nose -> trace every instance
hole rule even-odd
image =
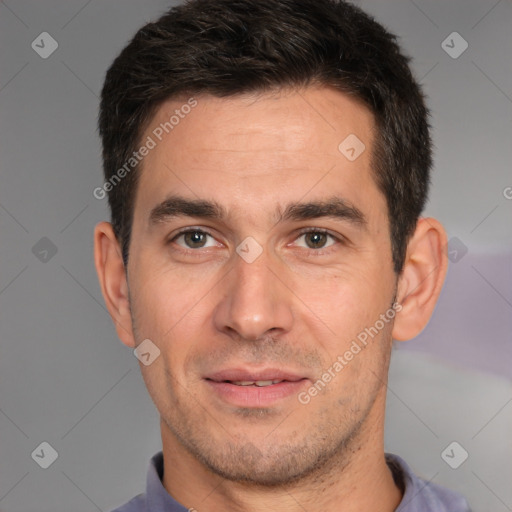
[[[217,330],[237,340],[256,341],[270,335],[277,336],[290,331],[293,323],[293,313],[292,309],[293,293],[284,283],[281,276],[279,277],[280,266],[278,261],[273,261],[264,251],[256,260],[249,263],[237,254],[234,257],[234,268],[227,274],[223,283],[221,298],[214,312],[214,323]]]

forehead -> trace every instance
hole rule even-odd
[[[209,199],[225,205],[227,209],[243,211],[250,216],[252,204],[260,212],[270,210],[276,205],[299,200],[304,197],[314,200],[338,194],[356,204],[365,205],[367,210],[385,206],[385,201],[376,188],[370,169],[374,132],[373,116],[365,106],[341,93],[330,88],[309,88],[301,91],[287,90],[273,93],[253,95],[247,94],[224,98],[203,95],[167,101],[161,105],[147,128],[142,140],[152,139],[156,145],[143,160],[137,195],[137,204],[147,210],[170,194],[180,194],[188,197]]]
[[[367,139],[373,134],[373,116],[363,104],[337,91],[327,87],[301,90],[282,90],[270,93],[246,94],[222,98],[204,95],[194,97],[195,107],[188,109],[187,104],[191,102],[190,98],[166,101],[160,106],[148,128],[147,133],[163,127],[171,118],[174,125],[162,138],[180,140],[180,145],[174,148],[175,155],[183,151],[196,153],[206,151],[210,153],[235,150],[285,152],[316,157],[329,154],[338,156],[337,148],[342,139],[351,133]],[[190,138],[192,130],[194,137]]]

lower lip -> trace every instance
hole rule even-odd
[[[289,381],[285,381],[267,386],[258,387],[253,385],[249,386],[241,386],[226,382],[220,382],[209,380],[206,381],[214,391],[218,395],[225,401],[233,405],[240,407],[264,407],[272,405],[283,399],[296,395],[306,386],[307,379],[302,379],[294,382]]]

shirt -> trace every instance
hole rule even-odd
[[[403,490],[403,498],[395,512],[471,512],[466,500],[459,494],[432,483],[419,478],[412,472],[406,462],[398,456],[391,454],[386,454],[386,461],[392,472],[396,485]],[[111,512],[185,512],[189,510],[171,497],[164,487],[161,480],[163,473],[163,453],[159,452],[151,458],[148,470],[146,492],[138,495],[124,505]]]

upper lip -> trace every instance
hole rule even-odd
[[[307,378],[298,374],[278,369],[269,368],[258,370],[251,370],[232,368],[234,369],[227,369],[209,374],[205,378],[216,382],[233,381],[261,381],[280,380],[294,382]]]

